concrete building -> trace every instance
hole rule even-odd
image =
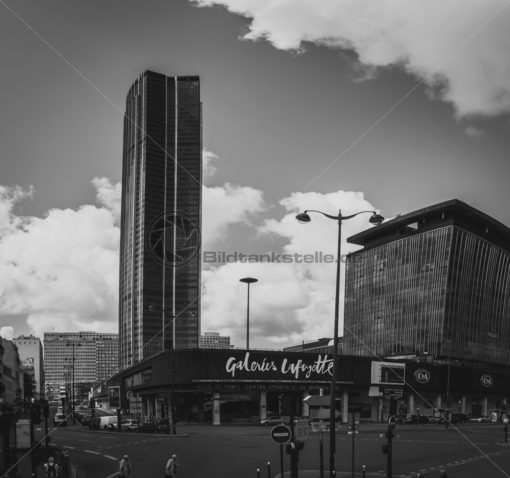
[[[200,278],[201,264],[200,251],[202,151],[202,127],[199,76],[170,77],[147,70],[133,84],[127,95],[124,129],[120,257],[119,300],[120,369],[124,369],[156,353],[173,348],[197,348],[199,343],[200,319]]]
[[[44,372],[43,349],[42,344],[39,338],[31,335],[27,336],[22,335],[13,339],[14,344],[17,346],[20,360],[22,368],[27,372],[32,373],[35,385],[35,398],[44,398],[45,385],[44,384]]]
[[[21,369],[21,365],[16,345],[11,341],[0,337],[0,350],[1,360],[0,364],[1,368],[0,381],[0,404],[7,405],[16,405],[22,402],[23,394],[23,377]]]
[[[230,336],[222,336],[217,332],[205,332],[200,338],[199,347],[202,348],[230,349],[231,347],[230,340]]]
[[[44,333],[44,359],[46,391],[48,400],[58,400],[60,396],[60,387],[67,387],[69,396],[73,395],[71,388],[74,382],[74,397],[80,397],[88,390],[93,383],[104,380],[118,371],[118,334],[113,333],[79,332],[74,333],[66,332]]]
[[[385,357],[428,357],[460,361],[499,364],[510,364],[510,229],[482,212],[458,200],[450,200],[401,216],[348,238],[348,242],[364,247],[347,257],[344,328],[345,354]]]

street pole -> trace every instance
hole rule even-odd
[[[333,363],[330,389],[330,477],[333,478],[336,471],[336,432],[335,428],[336,420],[336,381],[338,350],[338,336],[339,314],[339,302],[340,274],[341,252],[341,241],[342,219],[341,210],[338,211],[338,231],[337,254],[336,279],[335,290],[334,334],[333,339]]]
[[[250,277],[245,277],[247,278],[243,278],[239,281],[247,284],[247,309],[246,330],[246,350],[249,350],[249,322],[250,300],[250,284],[254,283],[258,281],[258,279]]]
[[[309,223],[311,219],[308,213],[313,212],[321,214],[326,217],[337,221],[338,226],[337,263],[336,272],[335,297],[334,333],[333,340],[333,358],[332,375],[330,383],[330,415],[329,419],[330,425],[330,448],[329,452],[330,478],[334,478],[336,465],[336,432],[335,428],[336,416],[336,379],[338,352],[338,336],[339,314],[340,278],[341,248],[341,239],[342,221],[356,216],[363,213],[371,213],[370,223],[375,225],[383,223],[384,218],[374,211],[363,211],[347,216],[342,216],[340,209],[338,213],[338,217],[315,210],[305,210],[304,212],[297,215],[296,218],[300,223]]]

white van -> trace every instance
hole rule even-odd
[[[100,419],[99,428],[102,430],[106,430],[112,426],[116,426],[117,424],[117,416],[101,416]]]

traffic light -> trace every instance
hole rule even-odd
[[[389,448],[387,444],[383,444],[382,447],[382,453],[384,454],[388,454],[389,452]]]

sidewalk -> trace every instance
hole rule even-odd
[[[22,452],[19,452],[16,475],[13,469],[10,475],[4,475],[6,476],[10,476],[18,478],[29,478],[36,477],[41,478],[46,476],[46,474],[43,465],[46,460],[42,460],[45,455],[45,450],[43,447],[39,453],[41,457],[35,468],[35,474],[32,473],[32,468],[30,456],[27,449]],[[75,469],[70,462],[69,464],[68,473],[62,472],[62,478],[77,478],[77,474]],[[51,456],[54,456],[57,460],[57,462],[61,461],[63,458],[58,459],[61,452],[52,447],[50,448]]]

